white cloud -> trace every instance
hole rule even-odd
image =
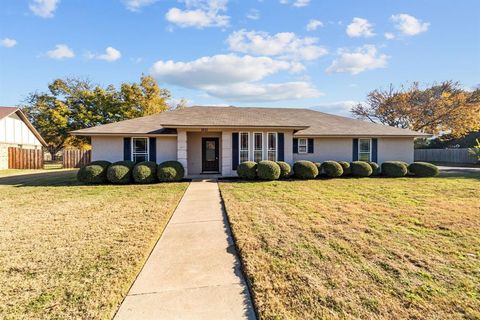
[[[125,0],[123,1],[127,9],[131,11],[136,12],[140,11],[143,7],[151,5],[158,1],[159,0]]]
[[[194,27],[198,28],[211,27],[225,27],[229,25],[230,16],[220,14],[221,12],[225,12],[227,9],[227,0],[183,0],[186,6],[186,11],[178,8],[172,8],[166,13],[165,18],[170,22],[181,27]]]
[[[311,0],[296,0],[291,4],[295,7],[304,7],[309,5]],[[290,3],[290,1],[288,0],[280,0],[280,3],[285,5]]]
[[[350,113],[351,108],[355,106],[359,103],[358,101],[350,100],[347,100],[343,101],[335,101],[331,102],[317,103],[316,106],[312,107],[312,109],[317,111],[340,115],[345,116],[351,116],[351,111]]]
[[[366,19],[355,17],[352,21],[347,27],[346,32],[349,37],[371,37],[375,35],[373,31],[373,25],[369,23],[370,22]]]
[[[229,35],[227,41],[230,50],[238,52],[260,55],[273,56],[278,56],[281,58],[287,58],[305,60],[315,60],[329,53],[325,48],[317,45],[318,39],[311,37],[301,38],[296,36],[295,33],[287,32],[279,33],[272,35],[265,32],[249,31],[242,29]]]
[[[312,31],[316,30],[320,27],[323,27],[324,24],[320,21],[319,20],[311,19],[307,25],[306,28],[307,31]]]
[[[9,48],[14,47],[17,43],[17,41],[13,39],[7,38],[3,38],[5,39],[0,40],[0,45],[4,47]]]
[[[246,15],[247,18],[253,20],[258,20],[260,17],[260,12],[256,9],[251,9]]]
[[[196,60],[186,62],[164,61],[157,61],[152,67],[151,71],[160,81],[192,89],[202,90],[210,95],[229,100],[242,101],[269,101],[291,99],[298,99],[317,96],[321,93],[306,81],[271,84],[257,83],[267,77],[283,71],[293,72],[298,67],[298,63],[272,59],[268,57],[239,56],[234,54],[202,57]]]
[[[430,23],[424,22],[410,15],[406,14],[391,15],[391,20],[395,23],[395,27],[403,34],[408,36],[412,36],[427,31],[429,27]]]
[[[385,35],[384,36],[387,40],[391,40],[395,38],[395,35],[393,33],[387,32],[383,34]]]
[[[56,9],[60,0],[32,0],[29,5],[29,8],[34,14],[43,18],[50,18],[54,16],[54,12]]]
[[[157,61],[153,66],[152,73],[165,82],[192,88],[200,88],[207,85],[230,84],[251,81],[257,81],[280,71],[288,71],[292,69],[292,64],[286,61],[275,60],[268,57],[239,56],[231,54],[229,55],[223,55],[207,56],[189,62],[161,61]]]
[[[205,91],[210,95],[222,98],[229,101],[252,102],[261,102],[287,100],[295,100],[320,97],[318,96],[324,95],[310,83],[302,81],[296,82],[274,83],[263,84],[261,83],[242,83],[224,86],[211,86],[206,88]]]
[[[62,59],[69,58],[73,58],[75,55],[72,49],[71,49],[65,44],[59,44],[55,46],[55,49],[48,51],[47,52],[47,56],[53,59],[61,60]]]
[[[121,52],[118,50],[112,47],[107,47],[104,54],[97,54],[87,53],[87,58],[92,59],[104,60],[105,61],[112,62],[117,60],[121,58]]]
[[[386,67],[388,58],[390,58],[384,54],[379,54],[376,47],[373,45],[365,45],[352,51],[348,51],[344,49],[339,49],[338,53],[340,57],[332,62],[332,64],[325,70],[329,73],[335,72],[338,73],[346,73],[357,74],[367,70],[369,70]]]

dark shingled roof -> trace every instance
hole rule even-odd
[[[71,134],[80,135],[113,134],[162,134],[168,128],[194,127],[229,128],[289,128],[297,130],[295,136],[408,136],[413,137],[430,135],[405,129],[402,129],[320,112],[308,109],[288,108],[261,108],[239,107],[208,107],[196,106],[163,113],[75,131]]]

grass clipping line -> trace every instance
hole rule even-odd
[[[480,292],[480,239],[477,234],[480,229],[480,204],[477,200],[480,193],[480,173],[468,176],[425,178],[340,179],[326,180],[258,182],[221,182],[220,186],[231,225],[253,292],[253,297],[260,317],[264,319],[378,318],[387,319],[411,318],[428,319],[434,314],[437,319],[480,318],[479,302]]]
[[[110,185],[94,186],[82,186],[75,182],[75,170],[44,179],[35,178],[36,186],[24,186],[0,185],[0,286],[3,292],[0,296],[0,318],[9,318],[110,319],[124,297],[187,187],[187,183],[117,186]],[[18,177],[19,183],[34,180]]]

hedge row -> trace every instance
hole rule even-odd
[[[135,183],[142,184],[159,182],[180,181],[184,176],[185,171],[182,164],[177,161],[167,161],[157,165],[156,163],[148,161],[142,162],[136,164],[131,161],[120,161],[113,163],[106,161],[95,161],[79,169],[77,174],[77,178],[80,182],[90,184],[100,184],[104,183],[121,184],[126,184]]]
[[[355,161],[351,162],[335,161],[326,161],[322,163],[314,163],[310,161],[302,160],[295,162],[293,168],[293,176],[298,179],[313,179],[322,175],[328,177],[333,178],[345,176],[366,177],[373,176],[402,177],[409,175],[420,177],[429,177],[438,175],[438,168],[433,164],[422,162],[415,162],[409,165],[401,161],[385,161],[381,166],[374,162]],[[292,170],[289,164],[284,162],[262,161],[258,163],[248,161],[240,164],[236,172],[240,178],[248,180],[258,179],[265,180],[273,180],[289,178],[292,174]]]

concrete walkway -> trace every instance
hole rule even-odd
[[[196,181],[191,183],[152,253],[116,314],[114,319],[255,319],[252,303],[243,277],[223,208],[219,191],[216,181]]]

